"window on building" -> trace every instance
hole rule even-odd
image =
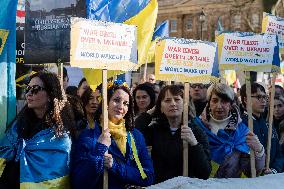
[[[233,18],[233,24],[235,28],[241,28],[241,15],[235,15]]]
[[[259,15],[255,13],[253,14],[252,15],[252,20],[251,20],[253,27],[258,27],[260,22]]]
[[[177,32],[177,20],[171,20],[170,23],[170,32]]]
[[[191,18],[188,18],[186,21],[186,30],[188,31],[192,31],[193,26],[193,22]]]

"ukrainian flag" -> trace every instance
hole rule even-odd
[[[1,0],[0,3],[1,10],[0,13],[0,76],[1,74],[0,84],[0,139],[3,135],[7,125],[11,123],[14,118],[16,114],[16,86],[15,82],[16,60],[16,18],[17,0]]]
[[[70,188],[69,181],[69,166],[71,146],[71,140],[68,134],[66,133],[59,137],[55,137],[55,133],[52,128],[46,129],[39,132],[31,138],[27,140],[20,137],[17,132],[19,124],[15,122],[10,129],[6,132],[4,137],[0,141],[0,178],[4,170],[6,162],[11,161],[20,162],[20,189],[47,189],[51,188],[56,189],[66,189]]]
[[[138,56],[138,67],[146,61],[148,52],[153,34],[157,16],[158,8],[158,4],[157,0],[87,0],[87,18],[112,22],[121,23],[132,25],[137,25]],[[83,69],[84,74],[89,84],[93,89],[102,82],[102,75],[101,70]],[[122,73],[124,72],[118,71],[108,71],[108,78]]]
[[[155,62],[155,47],[158,40],[164,37],[169,37],[169,21],[167,20],[163,22],[158,26],[156,27],[153,35],[150,47],[148,52],[147,59],[147,63],[150,63]]]
[[[284,74],[284,61],[282,61],[281,64],[281,73]]]
[[[221,34],[224,30],[223,25],[222,27],[222,22],[220,17],[218,17],[217,24],[217,29],[215,31],[215,37]]]

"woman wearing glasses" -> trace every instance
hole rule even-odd
[[[102,188],[103,184],[103,175],[104,169],[108,169],[108,183],[109,189],[119,189],[126,188],[127,185],[149,186],[153,183],[154,175],[152,161],[148,154],[143,135],[139,131],[134,128],[132,97],[128,88],[120,83],[117,82],[113,83],[109,83],[107,96],[108,110],[108,129],[102,131],[102,126],[103,116],[101,112],[101,107],[97,112],[95,118],[95,125],[94,129],[87,129],[83,131],[74,147],[74,153],[72,159],[71,176],[72,185],[74,189],[89,189]]]
[[[27,103],[14,122],[11,127],[7,129],[4,137],[0,142],[0,170],[5,169],[0,179],[0,188],[44,188],[57,186],[64,188],[68,187],[69,157],[71,146],[71,139],[67,133],[67,129],[74,126],[73,116],[62,87],[57,76],[49,72],[38,72],[32,76],[26,90],[26,99]]]
[[[254,133],[250,131],[246,125],[242,123],[238,108],[234,103],[234,92],[227,84],[218,83],[210,86],[207,91],[207,96],[208,104],[201,116],[194,119],[193,124],[197,125],[205,131],[208,136],[211,154],[213,169],[211,176],[219,178],[239,178],[243,172],[246,176],[250,176],[250,162],[249,153],[250,147],[256,154],[256,171],[259,175],[264,167],[265,156],[263,147]]]

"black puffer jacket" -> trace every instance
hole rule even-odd
[[[152,122],[149,126],[143,128],[139,128],[144,135],[146,142],[147,146],[152,146],[152,158],[154,166],[155,176],[155,184],[178,176],[182,176],[183,160],[183,144],[181,139],[180,128],[172,135],[168,121],[164,116]],[[189,161],[188,159],[189,165],[188,169],[189,173],[189,177],[194,177],[203,179],[207,179],[209,177],[211,170],[210,156],[208,140],[206,135],[199,127],[195,126],[190,126],[198,142],[196,146],[189,146]]]

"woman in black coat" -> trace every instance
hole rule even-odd
[[[211,170],[210,155],[208,142],[206,134],[197,126],[190,127],[188,126],[182,125],[183,105],[183,91],[177,85],[171,85],[163,88],[159,95],[156,106],[152,123],[148,126],[144,128],[139,128],[142,130],[148,146],[152,146],[152,150],[151,152],[154,166],[155,176],[155,184],[177,176],[182,176],[183,168],[183,140],[188,141],[189,151],[188,157],[189,167],[188,165],[189,176],[203,179],[207,179],[209,177]]]

